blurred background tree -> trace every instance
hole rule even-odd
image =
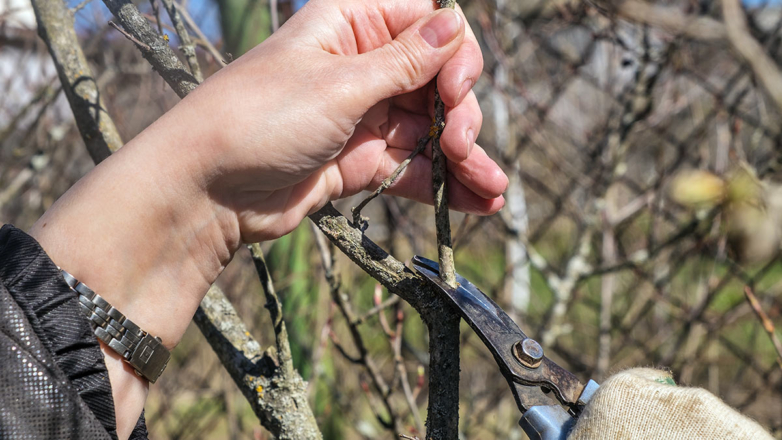
[[[272,22],[268,0],[216,0],[219,10],[219,15],[223,41],[223,50],[234,57],[238,57],[268,37],[272,31]]]
[[[543,342],[550,357],[583,377],[603,378],[620,369],[641,364],[670,368],[679,383],[705,387],[782,437],[782,348],[774,343],[782,311],[780,164],[780,49],[782,10],[776,2],[624,1],[620,2],[468,0],[460,2],[484,50],[485,73],[474,87],[486,117],[478,143],[503,165],[511,179],[504,212],[490,218],[452,215],[457,270],[494,297],[527,331]],[[309,402],[325,438],[393,438],[394,432],[421,436],[426,410],[428,362],[426,327],[411,307],[388,293],[337,251],[333,268],[321,258],[331,250],[305,222],[292,235],[261,245],[288,324],[293,364],[308,383]],[[45,46],[37,36],[34,13],[26,0],[0,0],[0,220],[27,229],[53,201],[93,167]],[[174,354],[168,371],[153,388],[146,411],[153,438],[269,438],[250,406],[194,325]],[[130,42],[107,24],[112,16],[101,2],[69,0],[77,31],[107,114],[111,116],[122,139],[129,140],[179,100]],[[265,38],[303,4],[280,0],[185,0],[177,2],[197,47],[196,54],[206,77]],[[523,438],[515,405],[489,353],[467,328],[462,333],[460,430],[464,438]],[[400,259],[436,253],[431,208],[383,196],[366,208],[372,224],[366,234]],[[265,296],[249,254],[240,253],[217,282],[263,348],[276,344]],[[135,2],[142,13],[177,48],[180,43],[172,23],[156,0]],[[336,205],[345,214],[361,196]],[[746,16],[746,25],[730,19]]]

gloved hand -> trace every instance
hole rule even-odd
[[[612,439],[768,439],[773,438],[756,422],[741,414],[704,389],[698,388],[677,387],[669,372],[649,368],[637,368],[624,371],[612,376],[602,384],[585,409],[567,440]]]

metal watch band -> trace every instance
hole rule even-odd
[[[95,336],[119,354],[129,364],[133,367],[136,373],[154,383],[165,369],[170,358],[170,351],[162,345],[161,339],[153,336],[144,331],[86,285],[80,282],[72,275],[64,270],[60,269],[62,274],[70,288],[78,294],[79,304],[82,311],[91,323]]]

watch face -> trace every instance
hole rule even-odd
[[[161,340],[150,335],[146,334],[141,340],[128,361],[131,366],[135,369],[137,373],[154,383],[166,367],[170,357],[170,352],[162,345]]]

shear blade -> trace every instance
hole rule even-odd
[[[560,402],[570,407],[575,406],[579,396],[584,387],[574,375],[544,356],[539,367],[531,368],[522,364],[513,353],[514,345],[528,338],[518,326],[496,303],[468,280],[456,273],[457,287],[452,289],[439,278],[439,265],[435,262],[416,255],[412,262],[415,269],[437,287],[441,293],[445,295],[463,318],[477,334],[493,355],[504,377],[508,380],[519,407],[522,412],[535,405],[539,405],[548,400],[539,387],[551,390]]]

